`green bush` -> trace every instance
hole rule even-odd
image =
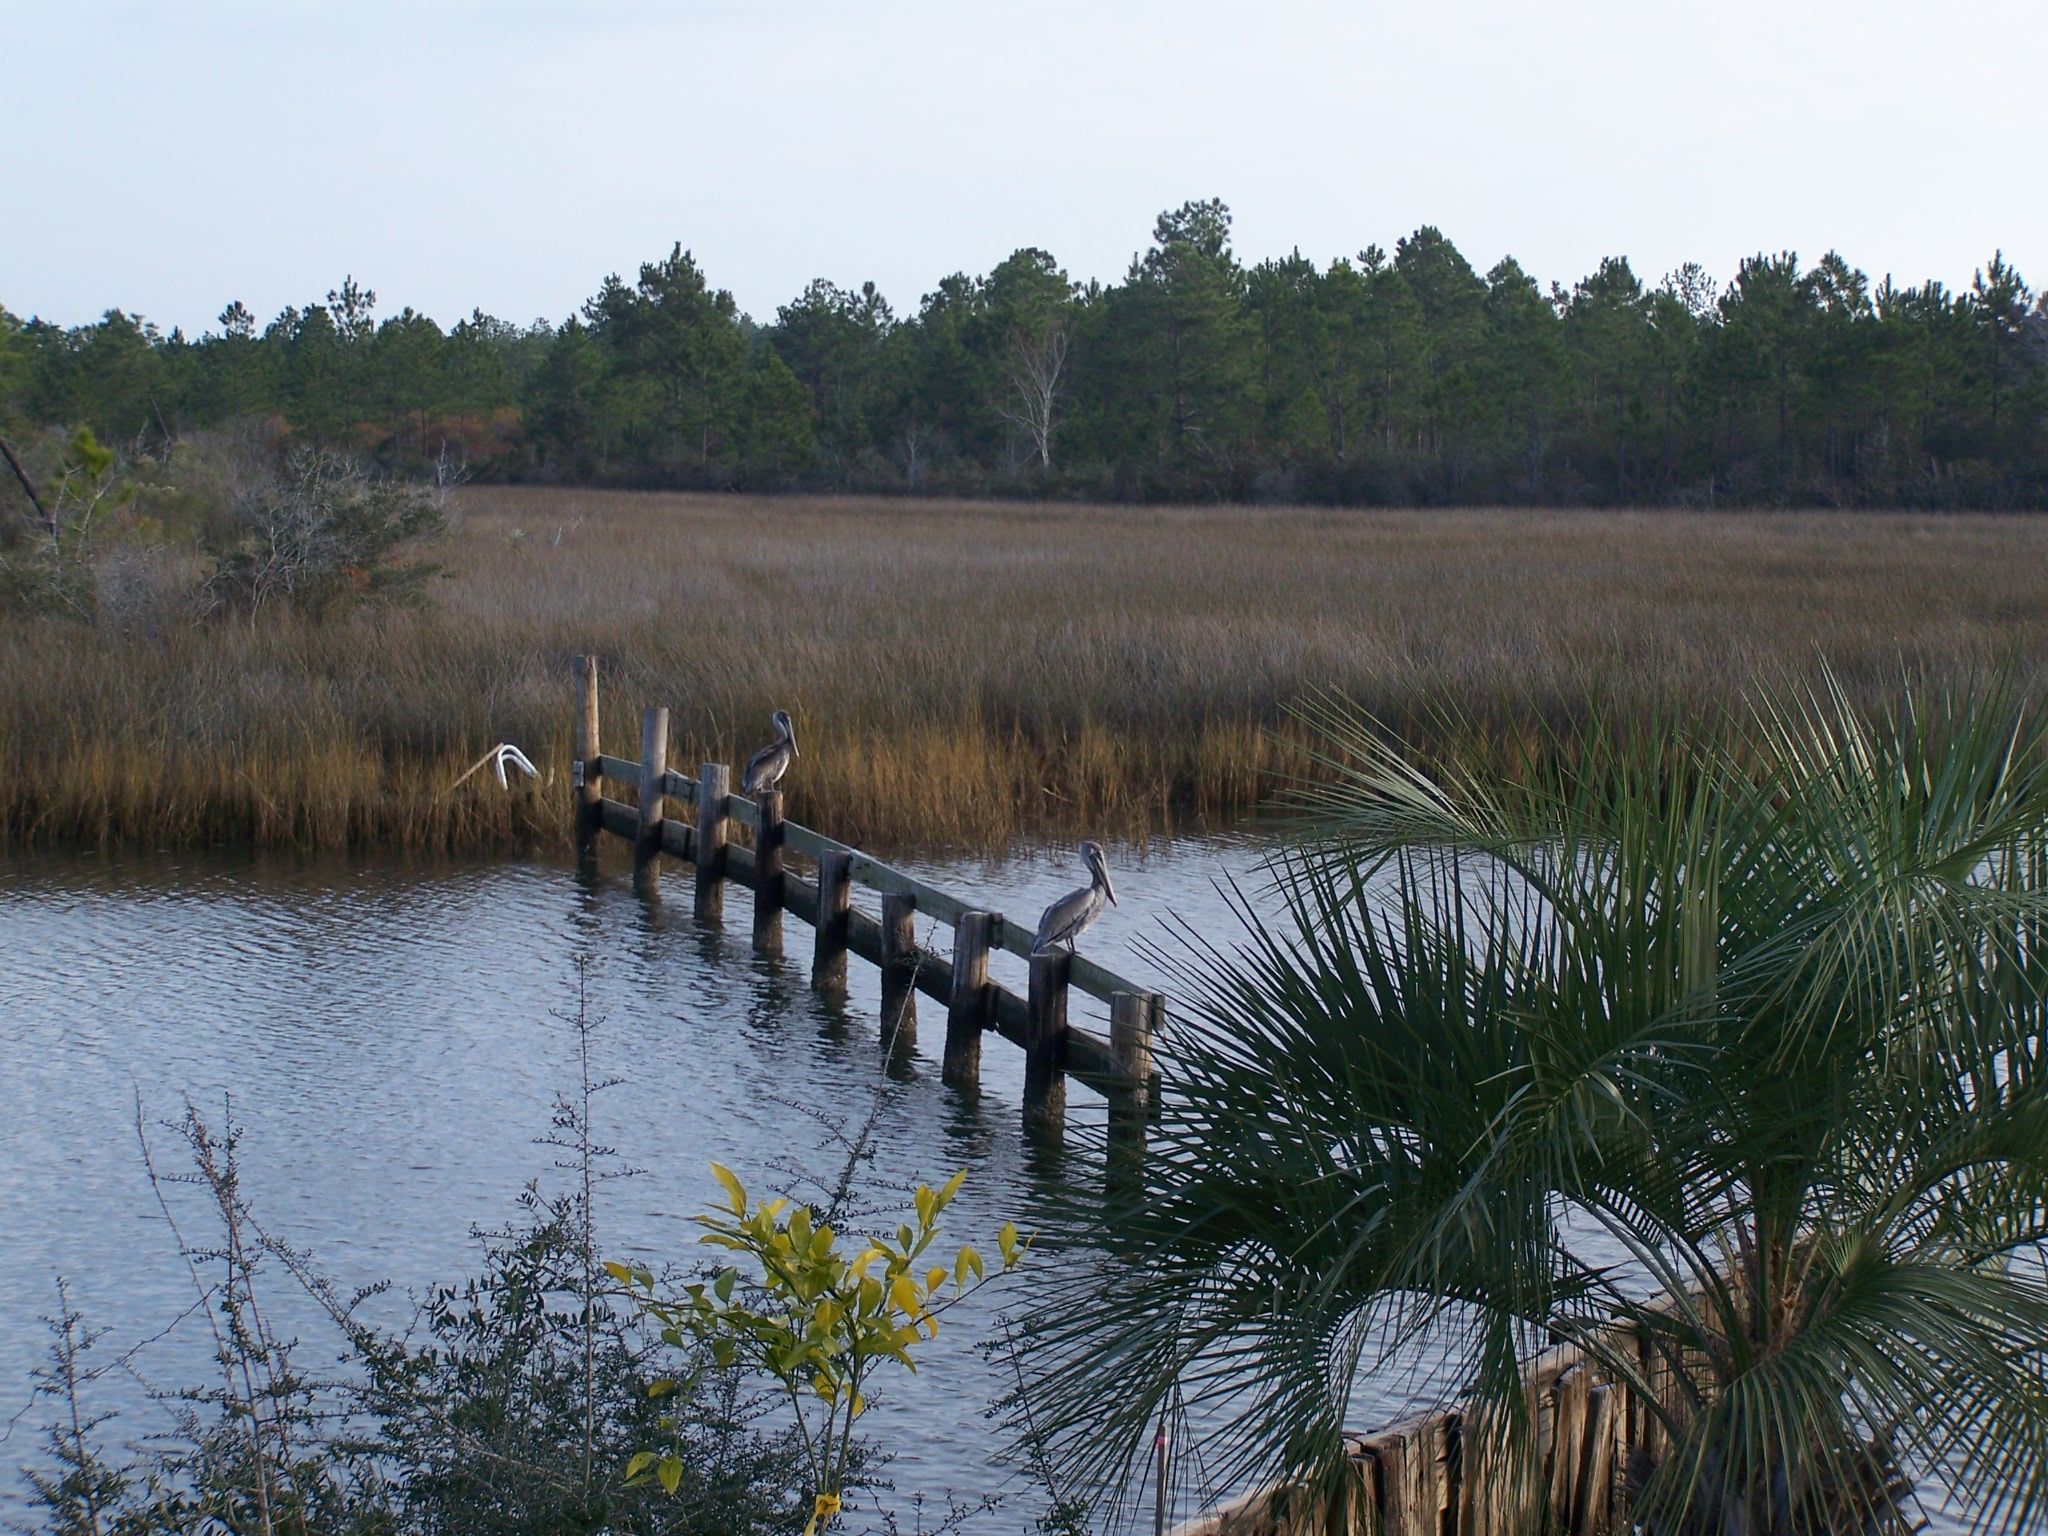
[[[293,450],[276,471],[256,475],[232,489],[223,529],[213,541],[214,569],[203,587],[207,608],[255,614],[280,605],[320,615],[353,601],[417,601],[427,580],[440,568],[430,561],[397,559],[399,546],[442,532],[446,522],[434,496],[424,486],[374,477],[354,458],[326,449]]]

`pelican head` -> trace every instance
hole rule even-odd
[[[1104,851],[1100,844],[1091,839],[1079,844],[1079,851],[1094,881],[1101,885],[1112,904],[1119,904],[1106,865]]]
[[[792,722],[787,712],[779,709],[772,713],[771,722],[780,735],[789,742],[792,757],[800,756],[795,739]]]

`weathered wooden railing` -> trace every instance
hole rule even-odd
[[[916,994],[923,993],[948,1009],[942,1080],[959,1089],[979,1088],[982,1035],[992,1030],[1025,1050],[1024,1122],[1036,1136],[1058,1138],[1065,1123],[1066,1078],[1075,1076],[1107,1097],[1113,1169],[1141,1157],[1155,1089],[1150,1047],[1164,1001],[1085,957],[1058,950],[1033,954],[1034,928],[974,907],[862,852],[783,817],[781,793],[769,790],[753,800],[732,791],[729,766],[706,763],[694,779],[667,768],[669,711],[658,706],[644,711],[638,762],[602,753],[595,656],[577,660],[578,705],[574,771],[579,846],[590,851],[604,832],[633,844],[636,883],[647,896],[658,896],[663,856],[692,866],[697,917],[721,922],[726,881],[754,890],[753,943],[758,952],[780,954],[785,912],[814,927],[812,982],[821,992],[844,995],[849,953],[879,967],[882,981],[881,1038],[896,1051],[916,1046]],[[1067,1020],[1070,988],[1109,1004],[1111,1036],[1105,1041]],[[1028,994],[1021,998],[989,977],[992,950],[1020,956],[1029,966]],[[949,925],[954,937],[951,959],[918,945],[913,925],[920,915]],[[855,885],[881,895],[879,919],[852,905]],[[636,786],[632,805],[603,795],[606,780]],[[815,879],[786,868],[789,852],[815,860]],[[750,829],[752,847],[731,840],[733,825]],[[690,808],[689,817],[667,814],[672,799]]]
[[[1632,1382],[1606,1373],[1576,1345],[1550,1348],[1526,1368],[1523,1381],[1536,1432],[1536,1464],[1522,1504],[1512,1502],[1508,1478],[1482,1465],[1468,1411],[1453,1408],[1426,1413],[1384,1430],[1349,1438],[1352,1479],[1339,1508],[1307,1503],[1293,1489],[1255,1493],[1175,1528],[1174,1536],[1525,1536],[1621,1536],[1632,1529],[1629,1490],[1639,1465],[1667,1452],[1663,1417]],[[1634,1376],[1647,1384],[1664,1410],[1682,1419],[1700,1380],[1687,1384],[1659,1353],[1639,1344],[1631,1349]]]

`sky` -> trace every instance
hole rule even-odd
[[[114,306],[196,332],[237,299],[263,319],[357,277],[390,313],[406,303],[448,324],[478,308],[511,320],[566,317],[601,283],[681,244],[763,321],[813,278],[876,283],[903,314],[950,271],[984,272],[1018,246],[1049,248],[1075,278],[1119,279],[1163,208],[1219,196],[1234,210],[1236,250],[1249,262],[1299,249],[1321,263],[1434,223],[1483,271],[1503,255],[1566,285],[1617,253],[1649,279],[1692,260],[1723,280],[1756,251],[1840,252],[1873,275],[1964,284],[1996,248],[2048,285],[2048,202],[2039,184],[2048,99],[2037,78],[2048,30],[2041,0],[1665,3],[1611,0],[1353,0],[1110,0],[983,4],[968,0],[490,0],[0,0],[6,61],[0,95],[0,305],[71,325]]]

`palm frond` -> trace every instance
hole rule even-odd
[[[2018,1530],[2048,1513],[2048,1300],[2039,1257],[2048,1211],[2048,727],[2004,679],[1946,695],[1915,688],[1895,713],[1868,718],[1830,677],[1812,691],[1764,699],[1746,726],[1549,742],[1505,780],[1415,762],[1341,700],[1313,703],[1331,780],[1305,800],[1311,834],[1272,865],[1277,916],[1237,897],[1241,937],[1224,946],[1182,935],[1173,1026],[1159,1053],[1168,1089],[1146,1186],[1112,1214],[1107,1250],[1055,1287],[1031,1322],[1037,1428],[1114,1499],[1162,1406],[1177,1397],[1214,1425],[1211,1466],[1227,1486],[1274,1478],[1334,1489],[1343,1475],[1345,1413],[1364,1381],[1434,1344],[1448,1347],[1444,1394],[1464,1400],[1475,1462],[1517,1487],[1534,1463],[1521,1366],[1543,1344],[1569,1340],[1661,1414],[1667,1448],[1637,1493],[1645,1527],[1680,1536],[1740,1517],[1754,1529],[1879,1528],[1896,1518],[1909,1472],[1945,1486],[1984,1529]]]

